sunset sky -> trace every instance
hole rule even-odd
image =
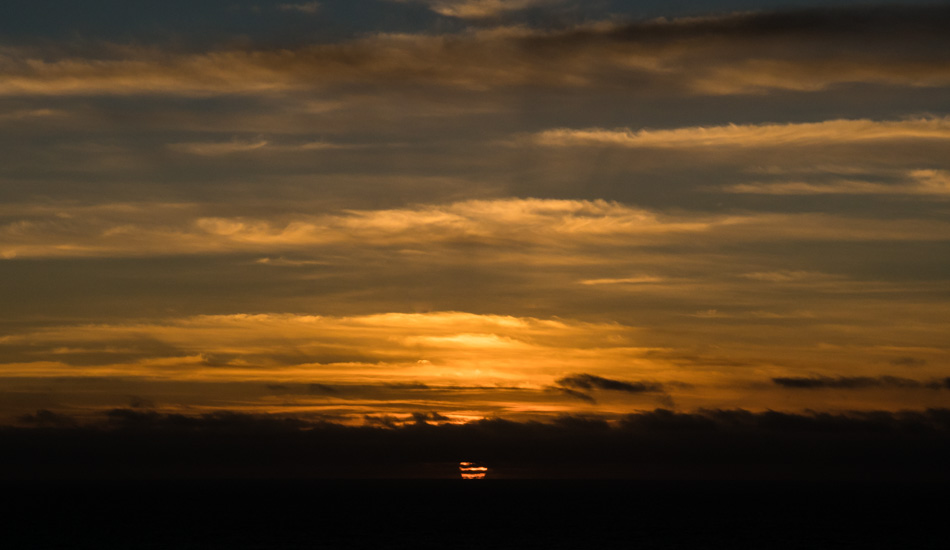
[[[921,411],[947,406],[950,389],[950,9],[945,3],[824,1],[322,0],[233,0],[137,2],[98,0],[85,2],[17,1],[0,4],[0,425],[91,425],[129,413],[211,418],[222,413],[359,426],[443,425],[495,419],[519,422],[592,417],[608,423],[661,409],[684,415],[736,410],[795,414]]]

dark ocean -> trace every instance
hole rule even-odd
[[[713,548],[756,549],[889,548],[900,549],[947,548],[947,485],[926,483],[706,481],[661,481],[487,480],[475,481],[445,480],[247,481],[167,481],[7,483],[3,485],[0,547],[8,549],[219,549],[223,550],[310,549],[696,549]]]

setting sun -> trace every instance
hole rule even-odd
[[[488,471],[487,467],[471,462],[460,462],[459,467],[461,478],[465,480],[478,480],[486,478]]]

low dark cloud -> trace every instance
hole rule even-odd
[[[671,409],[675,408],[675,403],[671,395],[667,394],[661,394],[656,397],[656,401],[661,407]]]
[[[629,393],[637,393],[658,392],[663,390],[662,385],[654,383],[642,382],[627,382],[611,379],[589,374],[573,374],[557,380],[557,384],[565,388],[575,389],[590,390],[596,389],[601,390],[617,391]]]
[[[634,394],[651,393],[658,393],[663,391],[663,386],[657,383],[636,381],[636,382],[622,381],[585,373],[574,374],[558,379],[556,385],[547,389],[593,404],[597,402],[596,398],[587,392],[594,390],[614,391]],[[672,400],[669,395],[663,395],[660,400],[660,404],[667,406],[672,406]]]
[[[364,421],[367,426],[387,428],[394,429],[404,422],[399,418],[392,415],[364,415]]]
[[[116,337],[109,347],[85,344],[81,342],[51,341],[47,345],[59,347],[61,352],[57,354],[57,360],[67,365],[79,367],[126,364],[157,356],[174,357],[183,358],[186,354],[176,347],[147,336],[139,336],[131,338]],[[5,344],[2,348],[2,362],[28,361],[35,358],[37,351],[37,343],[28,343],[24,345],[15,344],[11,345]]]
[[[585,401],[589,403],[596,403],[596,399],[592,396],[584,392],[564,387],[552,387],[551,390],[556,391],[568,396]]]
[[[318,383],[313,383],[308,386],[308,392],[311,394],[320,395],[335,396],[341,393],[340,389],[334,386]]]
[[[429,386],[423,383],[419,382],[413,382],[411,383],[388,383],[384,384],[384,387],[392,389],[405,390],[424,390],[429,389]]]
[[[890,361],[890,364],[897,366],[906,367],[918,367],[926,365],[927,361],[924,359],[908,356],[896,358]]]
[[[129,409],[113,409],[106,413],[106,425],[110,428],[124,431],[145,432],[155,431],[181,433],[270,433],[293,432],[313,425],[313,423],[294,418],[247,414],[225,411],[195,416],[190,416],[179,414],[164,414],[152,411],[141,411]]]
[[[439,423],[452,420],[451,419],[435,411],[416,411],[407,416],[385,415],[365,415],[363,418],[364,422],[364,426],[391,429],[395,429],[412,425],[419,426],[427,426],[430,422]]]
[[[622,36],[638,40],[649,40],[655,37],[685,37],[726,35],[773,38],[777,35],[852,35],[857,33],[876,32],[886,29],[899,34],[932,33],[936,36],[939,27],[950,24],[950,10],[945,6],[882,6],[871,8],[864,6],[858,8],[852,7],[821,8],[737,13],[719,16],[650,21],[631,25],[625,32],[618,31]]]
[[[448,421],[450,419],[434,411],[429,412],[414,412],[411,416],[414,423],[419,425],[426,424],[431,421],[436,422]]]
[[[21,415],[17,419],[20,423],[40,427],[71,427],[77,424],[74,418],[70,416],[57,413],[45,409],[41,409],[32,414]]]
[[[226,412],[193,416],[118,409],[109,411],[103,422],[81,426],[60,415],[43,410],[23,420],[32,427],[0,427],[2,475],[8,478],[150,476],[201,476],[382,477],[395,474],[422,477],[457,477],[458,461],[479,461],[487,464],[498,477],[634,477],[643,476],[741,478],[846,478],[889,479],[947,477],[945,465],[950,458],[950,410],[795,414],[770,411],[758,413],[739,409],[679,413],[663,409],[619,417],[564,416],[548,422],[517,422],[495,418],[463,424],[440,423],[440,415],[422,411],[407,417],[367,417],[365,425],[353,426],[324,421]]]
[[[819,376],[815,377],[777,377],[772,379],[773,383],[786,388],[801,389],[856,389],[879,388],[917,388],[938,389],[945,386],[944,381],[932,381],[924,382],[900,377],[890,376],[869,377],[865,376],[853,377],[836,377]]]
[[[149,409],[155,407],[155,403],[151,400],[143,397],[137,396],[130,396],[129,401],[129,407],[133,409]]]

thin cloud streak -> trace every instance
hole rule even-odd
[[[940,380],[922,381],[886,375],[877,377],[862,376],[852,377],[841,376],[835,377],[822,376],[808,377],[777,377],[772,379],[773,383],[784,388],[804,390],[835,389],[857,390],[874,388],[927,389],[935,390],[944,389],[950,389],[950,377]]]
[[[173,143],[168,145],[169,150],[194,155],[212,157],[253,152],[306,152],[326,150],[333,150],[356,149],[366,147],[358,145],[347,145],[321,141],[306,142],[294,144],[276,143],[266,140],[249,141],[241,140],[234,140],[223,142],[191,142]]]
[[[565,0],[388,0],[395,2],[413,2],[425,4],[434,12],[444,16],[465,19],[475,19],[490,18],[511,12],[561,3]]]
[[[286,12],[294,12],[309,15],[317,14],[321,8],[320,2],[312,1],[313,2],[291,3],[284,3],[277,6],[278,10]]]
[[[622,278],[614,278],[586,279],[578,282],[581,284],[589,286],[612,285],[634,285],[665,282],[663,281],[667,280],[662,277],[652,276],[648,276],[643,276]]]
[[[683,128],[667,130],[651,129],[636,130],[626,129],[611,130],[598,128],[584,129],[550,129],[530,136],[527,142],[548,147],[611,147],[687,149],[717,147],[783,147],[828,144],[910,140],[950,140],[950,118],[919,118],[896,121],[850,120],[832,120],[813,123],[762,124]]]
[[[749,183],[726,186],[721,189],[726,192],[741,194],[784,195],[898,195],[943,198],[950,197],[950,172],[943,170],[915,170],[908,174],[907,181],[890,184],[876,183],[857,180],[841,180],[828,183],[816,183],[800,181],[769,183]]]

